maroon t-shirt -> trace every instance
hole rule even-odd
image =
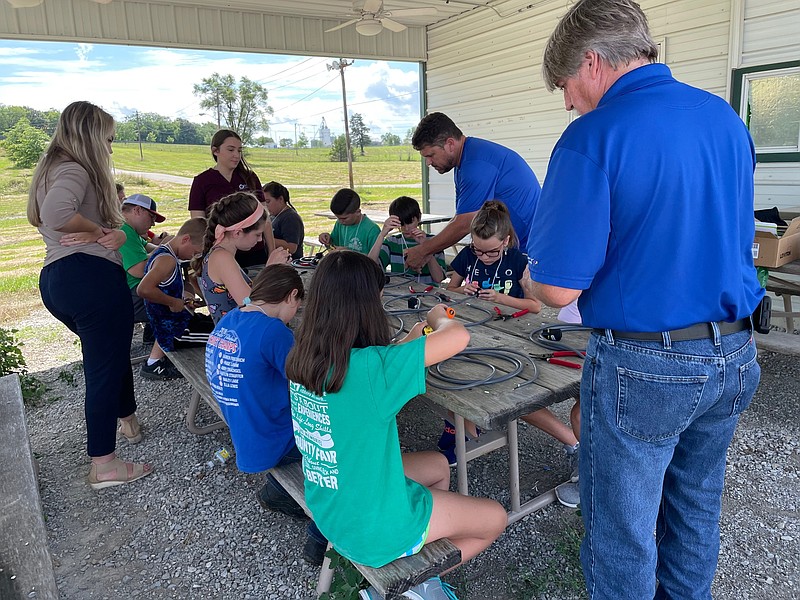
[[[265,202],[259,179],[253,172],[252,177],[256,188],[252,189],[244,180],[238,171],[234,171],[230,183],[217,169],[211,168],[195,176],[190,190],[188,208],[190,210],[204,211],[207,215],[211,206],[223,197],[239,191],[248,191],[254,193],[260,202]],[[265,264],[267,257],[267,251],[262,241],[248,251],[236,251],[236,261],[243,267]]]

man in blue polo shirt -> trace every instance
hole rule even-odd
[[[562,19],[546,44],[542,69],[547,88],[563,90],[566,109],[579,112],[553,150],[528,247],[532,292],[550,306],[563,306],[578,297],[583,324],[595,328],[588,345],[581,390],[581,508],[586,531],[581,554],[589,598],[627,599],[658,598],[709,599],[719,551],[719,521],[726,452],[741,413],[749,404],[760,379],[749,319],[763,296],[752,262],[754,147],[742,120],[720,97],[675,81],[666,65],[655,63],[657,51],[641,8],[631,0],[579,0]]]
[[[521,156],[512,150],[490,141],[466,136],[446,114],[435,112],[424,117],[418,125],[412,138],[412,145],[426,160],[426,164],[443,174],[455,169],[456,205],[455,209],[456,215],[441,232],[406,252],[406,263],[409,268],[419,270],[433,254],[450,247],[469,233],[471,221],[475,214],[487,200],[501,200],[508,207],[516,234],[520,240],[520,248],[525,251],[528,234],[540,193],[540,185],[533,171]]]

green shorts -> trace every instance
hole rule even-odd
[[[400,555],[398,558],[408,557],[418,553],[422,549],[426,542],[429,533],[430,525],[430,521],[422,533],[418,541],[414,543],[410,549]]]

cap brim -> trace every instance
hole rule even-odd
[[[149,213],[154,216],[155,222],[160,223],[165,221],[166,219],[164,216],[154,211],[148,210]]]

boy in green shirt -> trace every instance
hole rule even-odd
[[[379,226],[366,216],[362,214],[360,209],[361,199],[355,191],[347,188],[342,188],[333,197],[330,205],[330,209],[336,217],[336,222],[331,233],[321,233],[318,240],[327,247],[337,248],[342,247],[347,248],[363,254],[368,254],[380,232]]]

